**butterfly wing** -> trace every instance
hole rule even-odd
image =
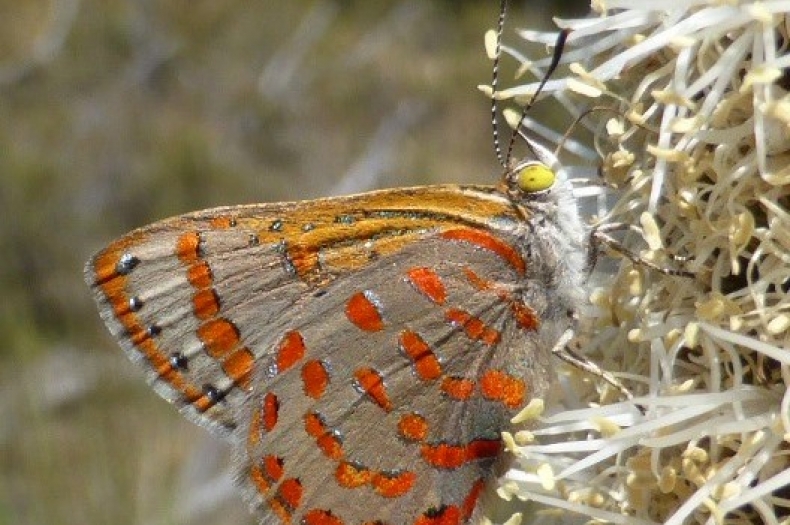
[[[321,297],[308,302],[284,328],[271,352],[282,365],[259,370],[265,374],[243,442],[239,444],[240,477],[260,516],[271,516],[271,523],[341,524],[376,522],[399,524],[462,523],[469,518],[500,448],[500,434],[516,410],[546,387],[548,351],[539,342],[534,316],[494,283],[515,282],[517,272],[494,252],[437,233],[355,273],[352,279],[335,280]],[[291,342],[297,340],[299,360],[292,353]]]
[[[326,200],[213,209],[170,219],[130,233],[97,254],[86,266],[86,280],[93,287],[102,317],[131,358],[142,365],[157,393],[175,404],[190,419],[222,436],[234,436],[246,493],[264,519],[330,524],[372,520],[373,515],[392,523],[462,522],[471,512],[486,471],[499,449],[498,435],[511,413],[544,387],[548,344],[538,339],[536,314],[521,301],[528,270],[515,241],[523,234],[523,220],[505,197],[490,187],[438,186],[429,188],[392,190]]]

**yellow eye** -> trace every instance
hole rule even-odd
[[[520,170],[517,177],[517,182],[518,186],[522,191],[529,192],[535,192],[545,190],[549,188],[555,183],[556,177],[555,173],[546,166],[542,164],[530,164]]]

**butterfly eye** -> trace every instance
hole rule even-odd
[[[556,177],[555,173],[544,164],[528,164],[519,170],[516,180],[519,189],[528,193],[536,192],[548,189],[555,183]]]

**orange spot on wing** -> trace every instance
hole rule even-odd
[[[338,460],[342,459],[344,453],[341,442],[339,440],[336,436],[330,433],[325,433],[316,440],[319,448],[325,456],[331,459]]]
[[[477,439],[472,441],[465,447],[466,459],[468,461],[496,457],[500,452],[502,448],[501,440],[497,439]]]
[[[329,376],[324,364],[318,360],[312,360],[305,363],[302,369],[302,377],[305,394],[314,399],[319,399],[324,393],[329,383]]]
[[[457,468],[464,464],[466,457],[466,452],[464,446],[451,445],[442,443],[437,445],[423,444],[421,450],[422,456],[426,462],[435,467],[450,469]]]
[[[396,474],[382,473],[376,473],[372,479],[371,483],[375,491],[383,497],[392,498],[399,497],[407,493],[413,487],[417,477],[414,472],[404,471]]]
[[[489,251],[497,255],[506,261],[521,274],[524,274],[526,270],[525,262],[516,249],[494,236],[481,230],[471,229],[457,229],[443,232],[442,236],[447,239],[463,241],[480,247]]]
[[[271,485],[266,476],[263,470],[259,464],[255,464],[251,466],[249,473],[249,477],[253,484],[257,489],[259,493],[264,494],[270,489]]]
[[[106,294],[110,290],[118,291],[123,290],[126,283],[126,275],[118,272],[118,265],[125,249],[125,245],[112,245],[103,252],[97,254],[91,265],[94,273],[94,284],[100,286],[109,300],[110,296]],[[109,283],[114,283],[107,288]]]
[[[510,304],[511,310],[517,322],[522,329],[533,331],[537,329],[539,325],[539,319],[533,310],[512,296],[511,292],[498,286],[490,281],[483,279],[468,267],[463,269],[467,278],[472,285],[479,290],[484,291],[492,291],[496,293],[500,299]]]
[[[215,401],[211,400],[207,395],[203,394],[199,394],[199,397],[192,399],[186,398],[199,412],[204,412],[206,411],[216,404]]]
[[[235,226],[236,221],[235,217],[225,216],[218,216],[210,219],[210,226],[215,229],[226,229]]]
[[[418,334],[408,330],[404,330],[399,336],[399,340],[401,347],[408,356],[413,360],[416,373],[422,380],[432,380],[438,378],[442,372],[440,363],[428,345]]]
[[[335,471],[335,477],[339,485],[344,488],[357,488],[370,484],[378,494],[384,497],[392,498],[401,496],[410,490],[416,481],[416,474],[408,471],[393,473],[374,472],[364,467],[347,462],[341,462],[337,467]]]
[[[468,335],[473,338],[473,334],[469,334],[467,326],[472,318],[472,316],[468,313],[458,309],[451,309],[446,312],[445,318],[446,316],[447,321],[455,325],[464,327],[467,331]]]
[[[304,281],[309,283],[315,281],[320,267],[320,263],[318,253],[313,247],[295,243],[288,246],[287,255],[289,260],[299,277]]]
[[[473,340],[478,340],[489,346],[497,345],[501,338],[500,332],[487,326],[482,320],[462,310],[456,309],[449,309],[446,314],[447,321],[455,325],[463,327],[467,337]]]
[[[511,303],[511,309],[520,327],[526,330],[535,331],[539,326],[539,320],[534,310],[521,303],[514,300]]]
[[[360,388],[381,408],[386,412],[392,411],[392,404],[384,387],[383,379],[377,371],[371,368],[360,368],[355,371],[354,376]]]
[[[502,448],[500,440],[476,439],[465,445],[452,445],[444,443],[436,444],[423,444],[421,448],[421,454],[424,460],[432,466],[439,468],[452,469],[457,468],[469,462],[481,459],[496,457]]]
[[[500,342],[501,338],[501,333],[497,330],[488,327],[484,327],[484,330],[480,338],[481,341],[488,346],[494,346]]]
[[[473,286],[479,290],[484,291],[490,290],[494,288],[494,284],[489,281],[484,279],[481,277],[469,267],[465,267],[464,272],[468,280]]]
[[[319,415],[315,413],[308,413],[305,417],[305,429],[307,433],[316,439],[316,444],[325,456],[331,459],[340,460],[344,455],[342,444],[337,436],[329,431]]]
[[[375,332],[383,329],[383,321],[376,305],[362,292],[358,292],[351,297],[346,306],[346,314],[349,320],[360,329],[370,332]]]
[[[207,353],[212,357],[216,359],[221,359],[236,347],[239,343],[239,333],[235,325],[226,319],[219,318],[204,322],[197,330],[197,334],[199,338],[205,345]]]
[[[462,507],[462,518],[465,520],[471,517],[480,495],[484,486],[484,479],[478,479],[474,484],[470,491],[464,500]]]
[[[468,336],[473,339],[477,340],[482,339],[485,333],[485,325],[479,318],[471,316],[467,316],[464,326]]]
[[[274,429],[278,419],[279,411],[279,401],[276,395],[270,392],[264,396],[263,409],[263,424],[266,431],[270,432]]]
[[[484,332],[482,339],[483,343],[489,346],[494,346],[498,344],[501,340],[501,333],[497,330],[489,328]]]
[[[200,246],[200,235],[196,232],[188,232],[179,237],[176,244],[176,253],[179,259],[184,263],[188,264],[197,263],[200,258],[199,248]]]
[[[441,390],[453,399],[460,400],[467,400],[472,396],[475,385],[474,381],[465,378],[449,377],[445,377],[442,381]]]
[[[250,350],[245,347],[237,350],[224,360],[222,367],[225,374],[243,389],[248,389],[250,386],[251,375],[254,364],[254,357]]]
[[[312,509],[305,514],[303,520],[304,525],[344,525],[343,521],[334,515],[329,511],[318,509]]]
[[[507,407],[512,409],[520,407],[525,402],[526,392],[526,385],[523,380],[514,377],[498,370],[489,370],[484,373],[480,379],[480,388],[483,397],[490,400],[496,400],[500,401]]]
[[[282,458],[272,455],[267,455],[263,461],[263,470],[268,479],[274,482],[278,481],[282,478],[284,471]]]
[[[287,524],[291,524],[291,514],[285,506],[282,501],[278,499],[273,498],[268,501],[269,505],[272,510],[280,519],[282,523]]]
[[[416,519],[414,525],[459,525],[461,522],[461,512],[459,508],[455,506],[443,506],[439,509],[425,512]]]
[[[292,509],[297,509],[301,503],[301,501],[303,494],[303,488],[301,482],[295,478],[288,478],[281,483],[278,490],[278,496]]]
[[[193,304],[193,310],[196,317],[201,320],[206,320],[216,315],[220,310],[219,299],[214,290],[209,288],[201,290],[195,293],[192,300]]]
[[[340,486],[347,488],[357,488],[366,485],[371,482],[373,474],[371,471],[363,467],[347,462],[341,462],[337,467],[335,471],[335,477]]]
[[[199,290],[209,288],[213,281],[213,276],[210,268],[204,260],[190,265],[187,271],[187,278],[190,284],[195,288]]]
[[[253,411],[247,436],[247,447],[250,449],[256,446],[260,443],[262,430],[263,418],[261,410],[257,409]]]
[[[305,415],[305,429],[308,434],[313,437],[316,438],[320,437],[325,432],[325,428],[324,424],[319,415],[313,413],[309,413]]]
[[[415,413],[408,414],[404,414],[400,419],[398,423],[399,434],[406,439],[419,442],[424,440],[426,438],[428,431],[428,424],[426,420],[422,415]]]
[[[429,268],[420,267],[411,269],[407,272],[407,276],[416,289],[435,303],[441,305],[445,303],[446,299],[446,291],[445,287],[437,273]]]
[[[291,367],[304,356],[306,350],[303,339],[300,333],[296,331],[291,331],[286,334],[281,341],[278,349],[277,360],[277,367],[278,373],[282,373]]]

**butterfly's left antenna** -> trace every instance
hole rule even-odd
[[[516,136],[524,121],[527,113],[534,103],[552,74],[558,66],[570,30],[564,29],[559,32],[550,65],[532,97],[522,110],[518,123],[511,134],[506,152],[503,154],[499,138],[498,119],[498,109],[496,101],[496,95],[498,83],[498,74],[501,51],[501,46],[508,0],[500,0],[500,10],[497,27],[492,72],[492,99],[491,112],[494,146],[495,152],[500,165],[507,170],[511,158]],[[532,150],[532,146],[527,139],[527,144]],[[533,150],[533,154],[537,155]]]
[[[495,49],[493,60],[492,74],[491,113],[494,148],[499,164],[506,170],[508,169],[506,161],[502,151],[499,139],[498,116],[498,107],[496,101],[496,93],[498,82],[498,72],[500,59],[502,38],[507,7],[507,0],[500,0],[500,9],[497,27]]]

